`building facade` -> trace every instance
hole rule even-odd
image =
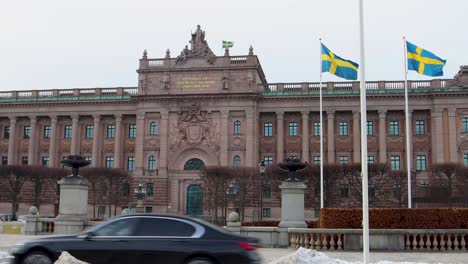
[[[203,166],[244,166],[257,167],[259,160],[264,160],[267,164],[282,161],[285,157],[295,156],[310,163],[320,163],[319,83],[268,83],[258,58],[251,47],[247,56],[231,56],[226,48],[224,56],[215,56],[204,39],[205,33],[199,28],[191,35],[190,49],[187,45],[175,59],[168,49],[163,59],[149,59],[146,50],[139,62],[137,87],[0,92],[0,154],[2,164],[20,164],[58,166],[65,155],[78,154],[91,161],[92,166],[122,168],[131,172],[133,187],[142,182],[148,195],[143,200],[147,211],[182,214],[201,214],[193,204],[201,192],[198,167]],[[412,152],[412,169],[418,172],[416,176],[420,183],[428,182],[430,165],[448,161],[468,165],[468,67],[464,65],[452,80],[409,81],[411,150],[405,148],[404,81],[385,81],[367,82],[367,125],[369,161],[387,163],[394,169],[406,169],[406,151]],[[323,83],[323,110],[324,163],[351,163],[360,161],[359,82]],[[271,216],[279,215],[279,199],[265,199],[265,207],[271,207]],[[0,211],[9,211],[8,203],[0,203]],[[29,204],[25,200],[19,210],[27,210]],[[52,210],[50,205],[42,210]]]

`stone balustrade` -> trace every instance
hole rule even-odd
[[[39,227],[38,234],[53,234],[55,229],[54,220],[53,218],[39,218]]]

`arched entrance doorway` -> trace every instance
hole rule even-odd
[[[201,160],[197,158],[192,158],[186,162],[184,166],[184,170],[200,170],[205,167],[204,162]]]
[[[204,214],[203,213],[203,190],[200,184],[194,184],[190,185],[187,189],[187,193],[186,214],[189,215],[193,215],[195,216]]]

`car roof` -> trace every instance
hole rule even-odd
[[[181,219],[185,220],[189,220],[194,221],[194,218],[189,217],[185,216],[176,215],[166,214],[160,214],[142,213],[138,213],[136,214],[132,214],[116,216],[115,218],[119,218],[136,217],[165,217]]]

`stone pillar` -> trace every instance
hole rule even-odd
[[[36,165],[37,163],[37,141],[38,137],[36,136],[37,132],[37,117],[35,116],[30,116],[30,135],[29,139],[28,156],[28,165]]]
[[[276,163],[282,162],[284,158],[284,130],[283,126],[284,124],[284,112],[276,112],[277,124],[277,159]]]
[[[87,210],[88,204],[88,182],[85,178],[79,177],[63,177],[58,183],[60,186],[60,193],[59,214],[54,220],[56,234],[75,234],[83,231],[84,227],[84,223],[88,220]]]
[[[221,113],[221,134],[220,155],[220,162],[221,166],[228,166],[228,138],[229,134],[228,132],[228,128],[229,110],[222,110]]]
[[[122,148],[123,144],[123,138],[122,133],[123,135],[122,126],[122,115],[120,114],[116,114],[115,117],[116,126],[114,147],[114,168],[122,168],[122,156],[123,152]]]
[[[159,168],[159,172],[162,176],[167,177],[167,161],[168,139],[168,122],[169,114],[166,110],[165,112],[161,112],[161,123],[160,146],[159,163],[160,167]]]
[[[361,155],[360,146],[361,148],[360,139],[360,112],[356,111],[353,111],[353,162],[358,163],[362,162],[361,161]],[[365,134],[368,131],[364,131]]]
[[[310,163],[311,162],[309,158],[309,111],[305,111],[303,112],[302,113],[302,161]]]
[[[456,109],[454,108],[450,108],[448,109],[449,129],[449,138],[450,158],[450,162],[457,163],[458,163],[458,158],[457,141],[456,120]]]
[[[79,128],[79,116],[77,115],[73,115],[72,118],[72,135],[71,150],[71,154],[74,155],[79,155],[79,141],[80,137]]]
[[[136,118],[136,127],[137,127],[135,143],[135,162],[136,164],[135,169],[135,173],[142,175],[145,167],[144,150],[145,125],[145,113],[143,112],[138,112]]]
[[[58,120],[57,116],[53,115],[51,117],[50,115],[51,125],[51,130],[49,142],[50,142],[49,149],[49,167],[57,167],[57,146],[56,148],[57,140],[57,120]]]
[[[387,163],[387,146],[386,125],[386,111],[384,110],[380,110],[378,111],[379,117],[379,162],[382,163]]]
[[[254,123],[254,113],[252,110],[248,110],[244,113],[246,113],[246,128],[245,132],[246,136],[246,151],[245,162],[246,166],[253,167],[256,161],[254,163]]]
[[[279,187],[281,190],[281,202],[281,221],[278,226],[279,236],[278,241],[279,247],[287,247],[289,244],[289,238],[287,228],[295,227],[298,228],[306,228],[307,226],[305,221],[304,206],[304,193],[307,186],[302,182],[283,182]]]
[[[94,167],[98,167],[100,163],[100,144],[101,140],[100,137],[101,135],[100,130],[100,126],[101,116],[98,114],[94,115],[93,116],[93,122],[94,120],[93,127],[93,136],[92,157],[92,162],[91,166]]]
[[[334,117],[334,111],[329,111],[331,112],[327,112],[327,122],[328,128],[327,139],[327,143],[328,163],[330,164],[334,164],[335,162],[335,134],[334,130],[335,126]]]
[[[442,109],[438,108],[436,108],[431,111],[432,134],[431,132],[432,142],[432,147],[431,151],[432,155],[432,160],[433,164],[442,163],[444,162],[443,138],[442,115]]]
[[[8,165],[16,165],[17,163],[17,137],[16,116],[10,116],[10,131],[8,149]]]

